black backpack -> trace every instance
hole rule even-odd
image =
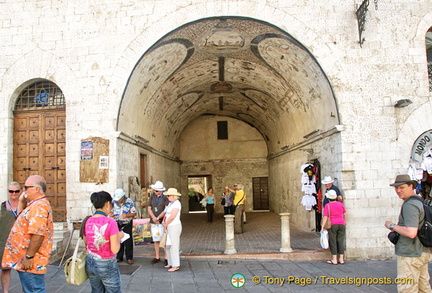
[[[417,235],[421,243],[426,247],[432,247],[432,206],[430,206],[430,200],[424,200],[422,197],[414,195],[407,199],[415,199],[421,201],[423,206],[425,216],[423,220],[421,221],[421,225],[419,228],[418,233]]]

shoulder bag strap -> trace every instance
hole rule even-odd
[[[237,207],[243,199],[245,195],[245,193],[244,193],[242,198],[241,199],[235,206]]]
[[[85,227],[87,220],[91,217],[93,216],[89,215],[85,217],[81,223],[81,225],[79,233],[80,238],[84,239],[85,229]]]
[[[71,269],[70,274],[71,279],[71,283],[74,284],[75,278],[75,273],[76,259],[78,252],[80,242],[81,238],[79,236],[77,242],[74,252],[74,253],[72,257]]]
[[[417,200],[421,202],[423,207],[424,215],[423,220],[422,218],[419,222],[419,229],[423,224],[426,218],[426,213],[424,205],[424,200],[423,198],[416,195],[412,195],[402,204],[401,211],[402,219],[403,217],[403,208],[406,202],[407,202],[411,199]]]

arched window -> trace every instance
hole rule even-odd
[[[426,34],[426,44],[428,68],[429,85],[429,89],[431,93],[432,91],[432,26]]]
[[[14,109],[18,111],[25,110],[27,111],[32,110],[61,109],[65,109],[65,101],[64,96],[62,92],[58,86],[52,82],[48,81],[39,81],[30,85],[23,90],[20,94],[18,98]]]

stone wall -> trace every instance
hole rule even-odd
[[[315,231],[315,212],[306,210],[304,206],[301,205],[301,201],[304,194],[301,190],[301,177],[302,175],[300,167],[305,163],[310,162],[314,159],[318,159],[321,166],[321,179],[325,176],[331,176],[338,179],[339,187],[341,183],[341,167],[340,134],[334,134],[330,136],[323,138],[299,148],[295,148],[269,160],[269,177],[271,189],[270,193],[279,195],[271,198],[270,206],[277,213],[287,212],[291,213],[290,222],[298,228],[308,231]]]
[[[327,75],[334,90],[341,121],[345,128],[339,134],[322,139],[304,147],[314,149],[313,155],[320,160],[324,173],[338,178],[346,197],[345,203],[349,214],[347,245],[349,256],[357,258],[380,258],[394,255],[383,225],[385,220],[396,220],[400,204],[389,184],[396,174],[406,169],[412,144],[421,133],[430,128],[427,118],[431,116],[431,98],[429,93],[424,40],[425,33],[432,25],[432,1],[378,1],[378,10],[370,5],[367,17],[364,45],[359,46],[355,11],[360,1],[280,1],[276,0],[220,1],[139,1],[127,3],[123,1],[29,1],[0,2],[0,99],[5,106],[0,109],[0,188],[5,190],[12,177],[13,106],[18,94],[26,85],[41,78],[55,82],[66,96],[67,128],[67,174],[68,218],[77,219],[90,212],[88,197],[92,192],[104,189],[111,192],[126,182],[128,176],[138,176],[138,160],[140,151],[149,154],[149,171],[155,180],[162,179],[167,187],[178,186],[185,192],[184,180],[187,175],[200,173],[204,167],[214,172],[215,191],[219,193],[222,186],[237,174],[243,174],[238,179],[244,181],[249,194],[248,177],[269,175],[271,211],[279,212],[292,211],[292,223],[310,230],[314,221],[300,207],[299,168],[310,157],[305,151],[294,149],[267,161],[266,154],[249,158],[206,161],[203,157],[197,163],[191,158],[184,160],[183,164],[143,148],[120,141],[116,132],[117,114],[129,75],[140,58],[161,37],[186,23],[205,17],[224,15],[256,18],[270,23],[287,32],[309,49]],[[80,140],[92,136],[99,136],[110,140],[110,156],[109,183],[100,186],[92,183],[81,183],[79,179],[79,160]],[[401,98],[410,98],[414,104],[398,110],[392,106]],[[167,149],[178,151],[178,143],[166,138]],[[218,172],[234,163],[239,167],[228,174]],[[287,125],[282,128],[295,131],[295,125]],[[304,117],[298,117],[299,124]]]
[[[212,175],[212,184],[215,194],[219,195],[223,192],[226,185],[232,188],[234,183],[243,183],[246,195],[247,211],[253,210],[252,189],[252,177],[268,177],[267,149],[264,140],[257,130],[250,126],[236,119],[227,117],[211,116],[204,116],[193,121],[181,134],[179,146],[180,151],[181,169],[182,190],[187,190],[187,176]],[[228,121],[228,140],[217,140],[217,121]],[[216,212],[223,212],[223,208],[217,200],[215,206]]]

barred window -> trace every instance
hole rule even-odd
[[[18,98],[14,109],[18,111],[23,110],[35,110],[58,109],[65,109],[65,101],[64,96],[62,92],[58,86],[52,82],[48,81],[39,81],[32,84],[23,90],[20,94]]]
[[[429,89],[431,93],[432,91],[432,28],[430,28],[428,32],[427,31],[425,40],[426,44],[426,50],[428,65],[428,71],[429,85]]]
[[[429,89],[431,93],[432,91],[432,62],[428,62],[428,69],[429,85]]]

